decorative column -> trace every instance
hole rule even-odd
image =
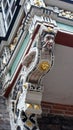
[[[35,40],[35,47],[33,46],[28,53],[24,58],[22,65],[22,69],[15,84],[9,98],[8,104],[9,102],[9,108],[8,108],[10,112],[9,111],[10,116],[11,130],[39,130],[39,128],[37,122],[37,117],[42,114],[41,103],[42,99],[43,85],[41,84],[41,80],[43,76],[50,71],[54,63],[54,40],[56,33],[54,27],[55,26],[51,26],[41,25],[40,29],[37,35],[38,39],[36,37]]]

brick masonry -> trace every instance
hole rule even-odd
[[[72,116],[73,118],[73,105],[65,105],[61,104],[53,103],[42,102],[42,107],[43,113],[46,113],[59,115],[68,116]]]
[[[53,103],[42,102],[42,112],[43,110],[41,117],[38,118],[38,122],[40,130],[73,130],[73,105],[65,105],[61,104]]]
[[[65,105],[61,104],[53,103],[42,102],[42,110],[43,112],[41,117],[39,119],[38,117],[38,122],[40,129],[41,130],[73,130],[73,105]],[[10,125],[9,118],[9,114],[7,110],[6,103],[6,99],[4,97],[0,96],[0,130],[11,130]]]

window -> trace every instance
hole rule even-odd
[[[15,9],[15,0],[12,5],[11,9],[12,15]]]
[[[3,5],[5,8],[6,5],[6,1],[8,0],[3,0]]]
[[[73,0],[59,0],[62,1],[73,4]]]
[[[18,126],[16,130],[21,130],[20,126]]]
[[[11,0],[9,0],[9,3],[11,3]]]
[[[8,8],[8,4],[7,2],[5,9],[5,14],[7,14],[9,7]]]
[[[10,12],[7,19],[7,25],[9,26],[11,19],[11,17]]]

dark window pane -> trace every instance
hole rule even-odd
[[[5,14],[7,14],[8,10],[9,6],[8,8],[8,4],[7,2],[5,9]]]
[[[20,126],[18,126],[16,130],[21,130]]]
[[[9,13],[7,20],[7,25],[9,26],[11,18],[11,15]]]
[[[3,5],[5,8],[6,2],[6,0],[3,0]]]
[[[12,15],[15,9],[15,1],[14,1],[11,8],[12,13]]]
[[[73,0],[59,0],[62,1],[73,4]]]
[[[9,0],[9,3],[11,3],[11,0]]]

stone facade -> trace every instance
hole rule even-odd
[[[10,126],[9,117],[9,113],[7,112],[6,101],[4,97],[2,96],[0,96],[0,130],[10,130]],[[1,94],[0,93],[0,95],[1,95]]]

